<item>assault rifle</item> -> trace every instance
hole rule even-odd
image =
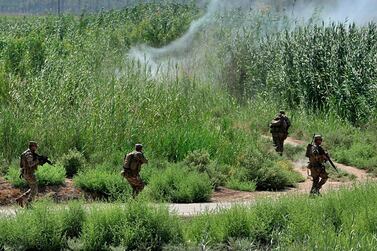
[[[40,166],[41,164],[42,166],[46,163],[48,163],[50,165],[54,165],[48,158],[47,156],[39,155],[37,153],[33,153],[33,158],[34,160],[38,160]],[[23,178],[24,174],[25,171],[23,167],[21,166],[19,178],[21,178],[19,179]]]
[[[327,160],[330,164],[335,170],[338,174],[339,172],[337,168],[331,159],[328,153],[326,151],[325,154],[326,158],[327,156]]]
[[[43,166],[46,163],[50,164],[48,165],[53,165],[53,163],[49,160],[47,156],[39,155],[36,153],[34,153],[34,158],[37,159],[38,159],[39,164]]]

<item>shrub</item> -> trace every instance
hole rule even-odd
[[[256,183],[252,181],[247,182],[241,181],[235,178],[231,178],[226,184],[226,187],[231,189],[243,191],[248,191],[250,192],[255,191],[256,187]]]
[[[210,179],[212,184],[215,189],[219,186],[224,185],[230,168],[226,165],[222,165],[210,160],[210,154],[205,150],[196,150],[189,153],[184,160],[184,164],[188,166],[189,169],[200,173],[206,173]]]
[[[125,206],[115,205],[111,205],[107,208],[96,208],[92,209],[88,216],[87,220],[84,224],[81,239],[84,245],[84,250],[102,250],[109,246],[122,247],[123,250],[156,250],[161,249],[164,244],[171,243],[180,243],[183,238],[181,225],[179,223],[178,218],[171,216],[166,208],[158,207],[151,207],[140,201],[129,201]]]
[[[298,173],[293,170],[293,166],[287,161],[283,161],[276,157],[267,156],[267,152],[263,152],[256,150],[245,149],[246,152],[241,155],[239,161],[240,170],[238,171],[245,176],[240,179],[242,181],[255,181],[258,190],[278,190],[283,189],[288,186],[293,186],[300,181],[304,178]]]
[[[65,178],[65,170],[62,166],[58,165],[51,166],[49,165],[39,166],[35,174],[36,174],[37,181],[39,186],[61,185],[64,184]],[[18,187],[26,187],[27,185],[26,181],[23,179],[19,178],[20,172],[19,168],[15,166],[11,166],[8,171],[8,173],[5,177],[13,186]]]
[[[147,188],[148,194],[152,199],[159,201],[178,202],[178,203],[185,202],[203,202],[209,200],[212,192],[212,187],[208,175],[190,171],[182,165],[175,164],[156,174],[150,181]]]
[[[351,147],[347,149],[341,146],[336,149],[335,150],[334,154],[336,158],[339,162],[351,165],[356,165],[360,168],[368,169],[372,171],[377,169],[377,160],[376,153],[377,155],[376,146],[367,142],[355,142]]]
[[[68,203],[68,210],[64,210],[62,215],[63,227],[63,231],[66,237],[71,238],[77,238],[80,236],[82,229],[83,223],[86,219],[86,215],[84,210],[83,209],[81,202],[75,201],[73,201]]]
[[[83,209],[77,204],[73,206],[70,204],[64,209],[59,209],[53,208],[53,204],[45,201],[40,201],[33,204],[33,208],[29,210],[20,210],[16,216],[7,218],[0,218],[1,232],[0,242],[2,242],[5,246],[15,250],[60,250],[67,246],[66,237],[72,235],[77,236],[77,231],[75,234],[70,227],[78,226],[77,222],[82,222]]]
[[[71,149],[65,154],[61,157],[60,161],[64,167],[66,172],[66,176],[70,178],[72,177],[80,171],[82,171],[86,161],[82,153],[78,151],[75,149]]]
[[[184,161],[184,163],[192,169],[199,172],[204,172],[206,171],[208,166],[211,162],[209,153],[205,150],[195,150],[195,151],[188,153]]]
[[[98,169],[90,169],[81,173],[74,178],[74,184],[85,191],[90,192],[99,197],[114,200],[120,199],[129,198],[131,194],[131,190],[129,185],[120,174],[120,172],[112,172],[104,170]]]

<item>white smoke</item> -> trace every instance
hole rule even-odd
[[[324,21],[329,22],[346,22],[344,21],[354,22],[360,25],[363,25],[371,21],[377,21],[377,0],[332,0],[324,1],[326,0],[308,1],[302,0],[294,1],[294,13],[296,17],[308,19],[315,11],[320,11],[320,16]]]
[[[274,11],[278,11],[279,15],[286,15],[302,21],[309,20],[314,14],[319,13],[320,17],[326,22],[339,22],[350,21],[362,25],[368,22],[377,20],[377,0],[302,0],[285,0],[280,1],[274,0],[211,0],[207,6],[206,13],[200,18],[192,22],[187,32],[181,37],[162,48],[154,48],[143,44],[131,48],[128,54],[129,58],[137,61],[149,67],[152,76],[156,76],[162,73],[171,71],[172,69],[176,71],[182,70],[187,72],[192,67],[199,64],[201,54],[201,50],[195,50],[194,45],[204,48],[206,45],[206,41],[195,41],[199,32],[205,32],[211,25],[215,25],[217,20],[215,16],[229,10],[237,10],[242,11],[250,9],[255,11],[267,9]]]

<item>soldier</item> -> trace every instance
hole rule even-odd
[[[21,154],[20,165],[21,173],[20,177],[25,179],[29,187],[29,189],[19,197],[15,200],[19,205],[23,207],[28,204],[34,199],[38,192],[38,188],[37,181],[35,176],[35,172],[37,168],[40,163],[36,155],[36,151],[38,147],[37,142],[31,141],[29,143],[29,148]]]
[[[290,122],[289,118],[286,116],[284,111],[280,111],[277,115],[272,121],[270,125],[270,131],[272,135],[273,141],[274,146],[277,153],[278,152],[281,156],[283,152],[284,140],[287,138],[288,134],[288,130],[291,125]]]
[[[315,135],[314,138],[314,144],[310,146],[312,148],[307,150],[307,157],[309,157],[309,162],[308,169],[310,169],[311,175],[313,179],[313,184],[311,189],[310,194],[316,195],[320,195],[319,191],[321,188],[326,182],[328,178],[328,174],[325,169],[324,162],[328,160],[329,160],[327,155],[325,151],[321,146],[322,142],[322,136],[320,135]]]
[[[122,176],[127,179],[133,190],[133,197],[135,197],[142,191],[144,187],[144,183],[141,178],[139,174],[141,169],[141,165],[145,163],[148,163],[148,160],[144,157],[143,150],[143,146],[140,144],[136,144],[135,147],[135,151],[132,152],[125,155]]]

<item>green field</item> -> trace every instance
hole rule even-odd
[[[303,147],[288,147],[283,157],[275,153],[270,142],[263,135],[269,135],[268,124],[279,109],[285,109],[292,122],[291,136],[310,142],[313,132],[324,135],[325,146],[335,160],[377,174],[377,88],[377,24],[358,25],[351,23],[324,23],[317,16],[307,22],[295,21],[273,10],[229,10],[213,14],[182,48],[167,55],[168,60],[146,65],[130,57],[130,48],[162,48],[181,37],[189,30],[192,22],[208,16],[206,10],[193,3],[166,2],[132,5],[122,9],[94,13],[28,16],[0,16],[0,174],[18,188],[26,185],[18,176],[18,159],[30,140],[38,140],[40,153],[48,155],[58,165],[39,169],[37,175],[41,186],[63,184],[65,176],[73,177],[74,184],[85,191],[100,194],[105,201],[129,202],[125,208],[115,204],[104,210],[94,208],[87,213],[79,203],[73,203],[65,210],[48,210],[53,204],[43,202],[13,218],[0,220],[0,244],[15,249],[60,249],[69,246],[76,250],[99,250],[114,247],[159,249],[163,247],[174,250],[207,246],[216,250],[228,247],[242,250],[264,248],[284,250],[306,250],[332,248],[336,250],[360,249],[367,250],[375,246],[374,210],[376,186],[371,185],[331,194],[313,200],[302,197],[273,202],[263,202],[249,209],[237,208],[215,215],[207,215],[186,221],[168,214],[167,210],[144,206],[152,202],[208,202],[215,188],[222,186],[244,191],[265,190],[280,190],[294,186],[303,178],[294,170],[291,160],[303,159]],[[131,189],[120,175],[124,154],[132,150],[135,143],[142,143],[149,162],[140,173],[147,186],[141,195],[143,201],[130,202]],[[31,232],[21,234],[21,226],[30,226]]]
[[[191,22],[203,15],[203,10],[191,5],[166,3],[162,4],[143,4],[121,10],[82,15],[16,17],[1,17],[0,55],[1,143],[2,172],[7,173],[9,164],[24,150],[28,140],[33,139],[40,143],[40,151],[58,162],[64,162],[75,150],[83,162],[77,171],[83,176],[97,171],[118,172],[125,152],[130,151],[136,142],[142,142],[151,161],[150,170],[145,172],[146,179],[160,168],[179,171],[176,165],[189,171],[205,172],[213,186],[231,184],[238,186],[244,182],[255,182],[257,189],[280,189],[298,182],[289,172],[279,167],[281,158],[271,153],[270,143],[260,140],[260,134],[268,134],[268,123],[278,109],[285,108],[293,122],[292,135],[310,141],[311,133],[322,133],[325,137],[326,145],[337,160],[373,171],[377,167],[375,131],[376,89],[376,24],[361,27],[351,24],[295,24],[287,20],[282,28],[270,14],[256,11],[236,13],[231,11],[223,13],[223,18],[213,17],[220,25],[209,25],[207,32],[199,31],[192,46],[201,53],[199,66],[188,72],[178,68],[157,78],[152,75],[150,68],[127,57],[128,50],[134,45],[145,43],[155,47],[161,47],[178,38],[187,30]],[[183,160],[194,151],[208,158],[203,168],[193,168]],[[207,42],[207,47],[197,47],[203,40]],[[157,11],[162,15],[150,15]]]
[[[44,201],[34,204],[34,208],[19,211],[15,217],[0,217],[0,245],[12,250],[56,250],[68,248],[72,250],[111,250],[115,248],[122,250],[162,250],[199,250],[204,247],[208,250],[267,250],[273,249],[284,250],[324,250],[328,249],[341,250],[374,250],[376,243],[376,224],[377,216],[375,211],[377,188],[375,184],[365,184],[351,189],[334,192],[323,197],[311,198],[304,196],[284,197],[277,201],[263,200],[250,207],[237,206],[214,214],[210,213],[191,218],[180,218],[169,213],[167,208],[149,205],[145,202],[132,200],[125,204],[100,204],[85,207],[79,202],[74,202],[58,207],[52,203]]]
[[[230,11],[213,17],[219,25],[209,25],[207,32],[199,31],[192,46],[201,56],[199,66],[188,71],[178,68],[157,78],[151,75],[150,68],[127,57],[128,50],[134,45],[140,44],[161,47],[181,36],[188,28],[191,22],[204,14],[203,10],[191,5],[166,3],[162,4],[142,4],[122,10],[80,15],[15,17],[1,17],[0,59],[0,95],[1,99],[0,154],[3,164],[2,172],[6,174],[8,165],[25,149],[28,140],[33,139],[40,143],[40,151],[61,162],[73,149],[83,156],[84,162],[80,174],[99,165],[108,170],[119,170],[125,152],[130,151],[136,142],[143,142],[148,157],[163,168],[182,161],[193,151],[202,151],[209,156],[208,168],[216,170],[207,174],[221,173],[223,177],[208,177],[222,184],[235,179],[242,182],[267,178],[272,185],[257,184],[257,188],[276,189],[295,184],[295,180],[289,180],[284,172],[277,176],[284,181],[277,185],[267,177],[254,177],[268,175],[263,168],[280,170],[278,165],[279,157],[271,154],[269,144],[260,140],[260,134],[268,134],[268,123],[279,108],[286,109],[293,122],[292,135],[309,141],[313,133],[323,133],[328,148],[337,160],[373,171],[377,167],[375,118],[376,102],[376,24],[361,27],[351,24],[296,24],[281,17],[282,26],[272,14],[256,11],[236,12]],[[207,47],[199,46],[205,40]],[[157,11],[162,15],[153,15]]]

